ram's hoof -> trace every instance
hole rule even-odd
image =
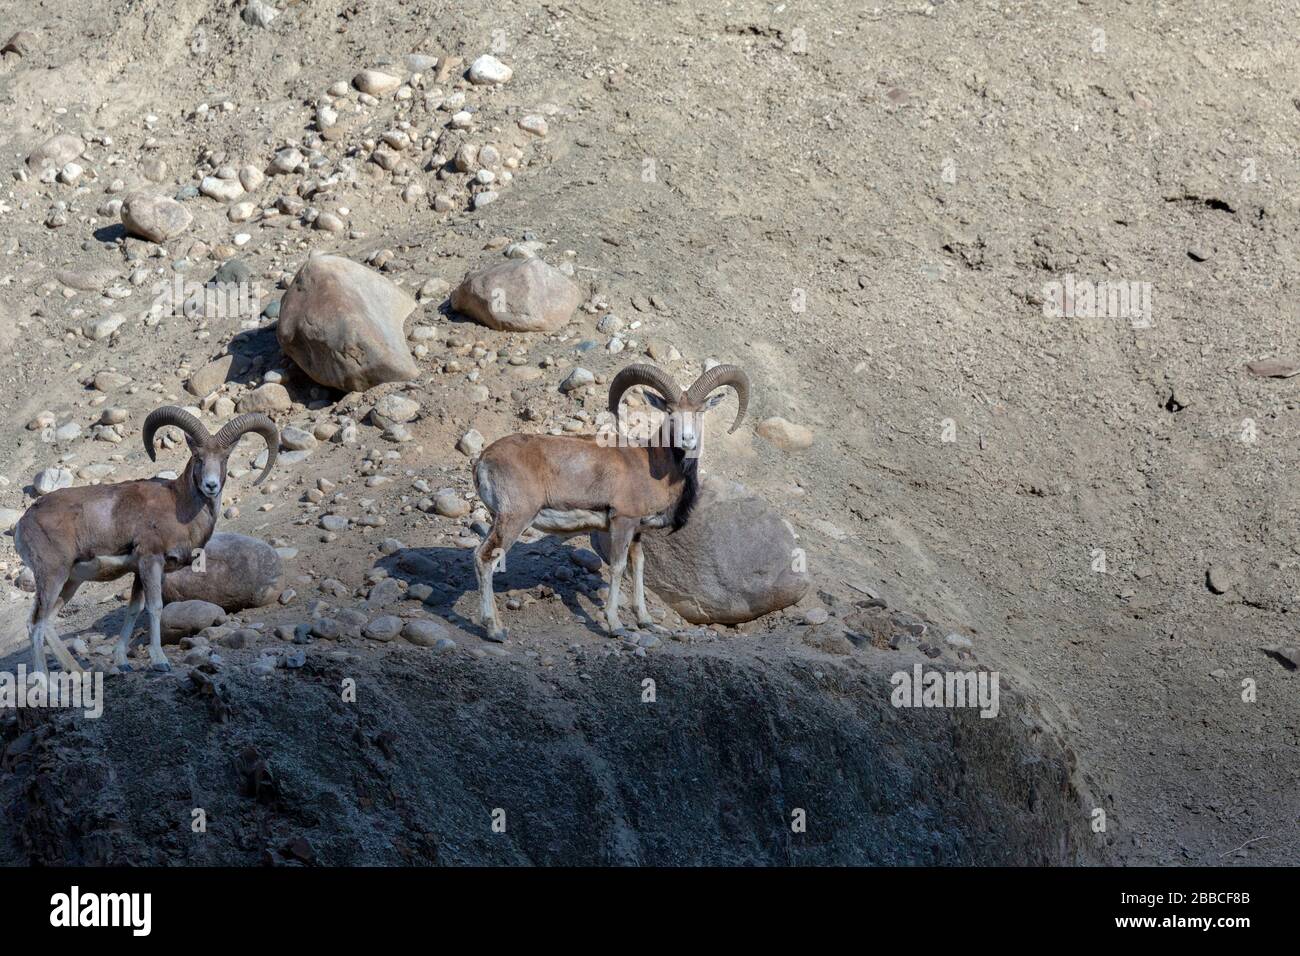
[[[125,663],[117,665],[117,669],[119,673],[129,673],[133,671],[133,666],[128,663]]]
[[[508,638],[508,630],[505,628],[499,628],[495,630],[488,630],[485,634],[485,639],[491,642],[498,643],[506,643]]]
[[[169,661],[151,663],[150,668],[151,671],[161,673],[170,673],[172,670],[172,666]]]

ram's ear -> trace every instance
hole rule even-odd
[[[643,394],[648,403],[654,408],[662,412],[666,412],[670,409],[667,401],[657,393],[649,390],[644,390]]]
[[[721,390],[713,395],[705,402],[702,410],[707,411],[716,407],[724,401],[728,394],[725,390]]]
[[[200,446],[199,442],[191,435],[187,433],[184,433],[185,441],[191,453],[192,454],[196,452]]]

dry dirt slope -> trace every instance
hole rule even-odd
[[[758,414],[781,414],[818,430],[812,451],[788,457],[746,433],[711,446],[710,463],[790,508],[826,592],[848,597],[847,578],[973,634],[980,657],[1035,688],[1105,795],[1117,858],[1139,862],[1289,862],[1295,855],[1296,675],[1258,648],[1296,642],[1288,622],[1297,588],[1296,515],[1283,477],[1296,465],[1294,384],[1248,377],[1245,362],[1295,349],[1291,296],[1296,257],[1294,40],[1274,29],[1286,6],[1197,3],[1153,11],[1119,4],[792,6],[749,4],[588,5],[295,3],[266,31],[249,28],[228,4],[104,4],[89,13],[54,3],[15,17],[45,37],[44,47],[0,75],[11,122],[4,150],[12,165],[47,134],[66,127],[106,130],[132,151],[153,134],[181,184],[204,147],[262,159],[304,130],[305,104],[338,78],[411,52],[478,54],[503,30],[514,103],[560,107],[536,165],[484,213],[441,220],[382,186],[347,197],[363,239],[311,237],[310,245],[362,256],[379,247],[396,249],[412,284],[483,262],[485,238],[531,233],[575,252],[580,275],[629,318],[633,296],[661,295],[672,304],[649,328],[694,364],[710,356],[743,363],[761,386]],[[24,209],[14,199],[3,227],[14,291],[5,312],[22,321],[2,408],[15,431],[37,409],[83,401],[69,365],[111,362],[177,392],[176,356],[198,364],[221,346],[186,327],[130,328],[107,346],[60,342],[68,306],[40,291],[47,265],[121,263],[121,253],[83,227],[43,228],[44,201]],[[1041,287],[1068,274],[1152,283],[1155,322],[1141,331],[1120,320],[1045,318]],[[418,468],[462,470],[450,439],[471,422],[490,438],[519,426],[508,403],[467,406],[455,380],[433,387]],[[4,462],[9,507],[41,462],[29,443]],[[304,573],[363,572],[369,553],[307,555]],[[259,270],[293,269],[305,251],[258,242],[248,255]],[[199,104],[229,98],[240,108],[197,129],[181,120]],[[247,508],[236,529],[292,537],[293,529]],[[1211,564],[1236,569],[1238,585],[1216,596],[1203,583]],[[1258,683],[1258,702],[1242,703],[1240,682]],[[582,361],[601,372],[622,364],[613,356]],[[1242,442],[1243,419],[1255,422],[1258,441]],[[163,117],[162,134],[142,128],[147,114]],[[190,51],[197,29],[208,38],[204,55]],[[1094,573],[1095,549],[1105,550],[1107,573]],[[940,440],[950,418],[957,441]]]

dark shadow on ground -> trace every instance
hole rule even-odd
[[[537,542],[515,545],[507,554],[507,571],[494,574],[494,590],[501,610],[505,591],[534,589],[539,585],[547,585],[557,594],[567,609],[591,632],[605,637],[604,626],[590,615],[577,598],[583,594],[599,605],[595,592],[605,583],[600,575],[588,572],[573,563],[571,555],[582,539],[566,542],[547,536]],[[437,609],[440,615],[471,633],[482,634],[477,620],[469,619],[455,610],[455,605],[466,593],[475,597],[472,614],[477,612],[477,583],[473,563],[473,549],[449,547],[403,548],[380,559],[375,565],[409,585],[426,584],[434,589],[425,603]]]

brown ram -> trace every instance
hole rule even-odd
[[[153,440],[158,429],[174,425],[184,432],[191,456],[183,472],[175,479],[156,478],[60,489],[42,497],[27,510],[15,528],[16,550],[35,576],[36,594],[29,630],[36,672],[46,671],[46,649],[52,650],[65,669],[82,669],[57,635],[48,632],[57,613],[86,581],[108,581],[133,572],[135,576],[127,617],[114,653],[114,664],[128,671],[127,654],[134,625],[143,605],[151,617],[149,654],[154,670],[171,669],[161,648],[160,619],[163,574],[191,563],[195,552],[206,544],[215,530],[229,457],[242,435],[251,431],[265,439],[269,449],[266,465],[254,484],[266,478],[275,462],[280,439],[274,423],[264,414],[244,414],[230,421],[214,436],[192,415],[172,405],[154,410],[145,420],[142,437],[151,460],[156,460]]]
[[[685,391],[663,371],[650,365],[634,365],[621,370],[611,383],[608,404],[616,423],[621,399],[632,387],[645,386],[650,404],[667,413],[655,442],[630,444],[591,437],[512,434],[493,443],[482,454],[473,470],[478,494],[495,519],[487,537],[475,551],[475,567],[480,594],[480,620],[491,640],[504,641],[507,635],[497,616],[492,581],[494,570],[504,567],[505,554],[527,527],[562,536],[605,530],[610,536],[609,559],[611,574],[605,616],[609,631],[625,635],[618,618],[620,581],[630,557],[633,581],[633,602],[639,627],[655,627],[645,604],[641,534],[647,528],[681,527],[689,517],[698,491],[698,459],[702,448],[701,415],[721,402],[726,394],[711,394],[726,385],[736,390],[740,406],[730,431],[734,432],[745,416],[749,395],[749,379],[739,367],[724,364],[709,369]]]

